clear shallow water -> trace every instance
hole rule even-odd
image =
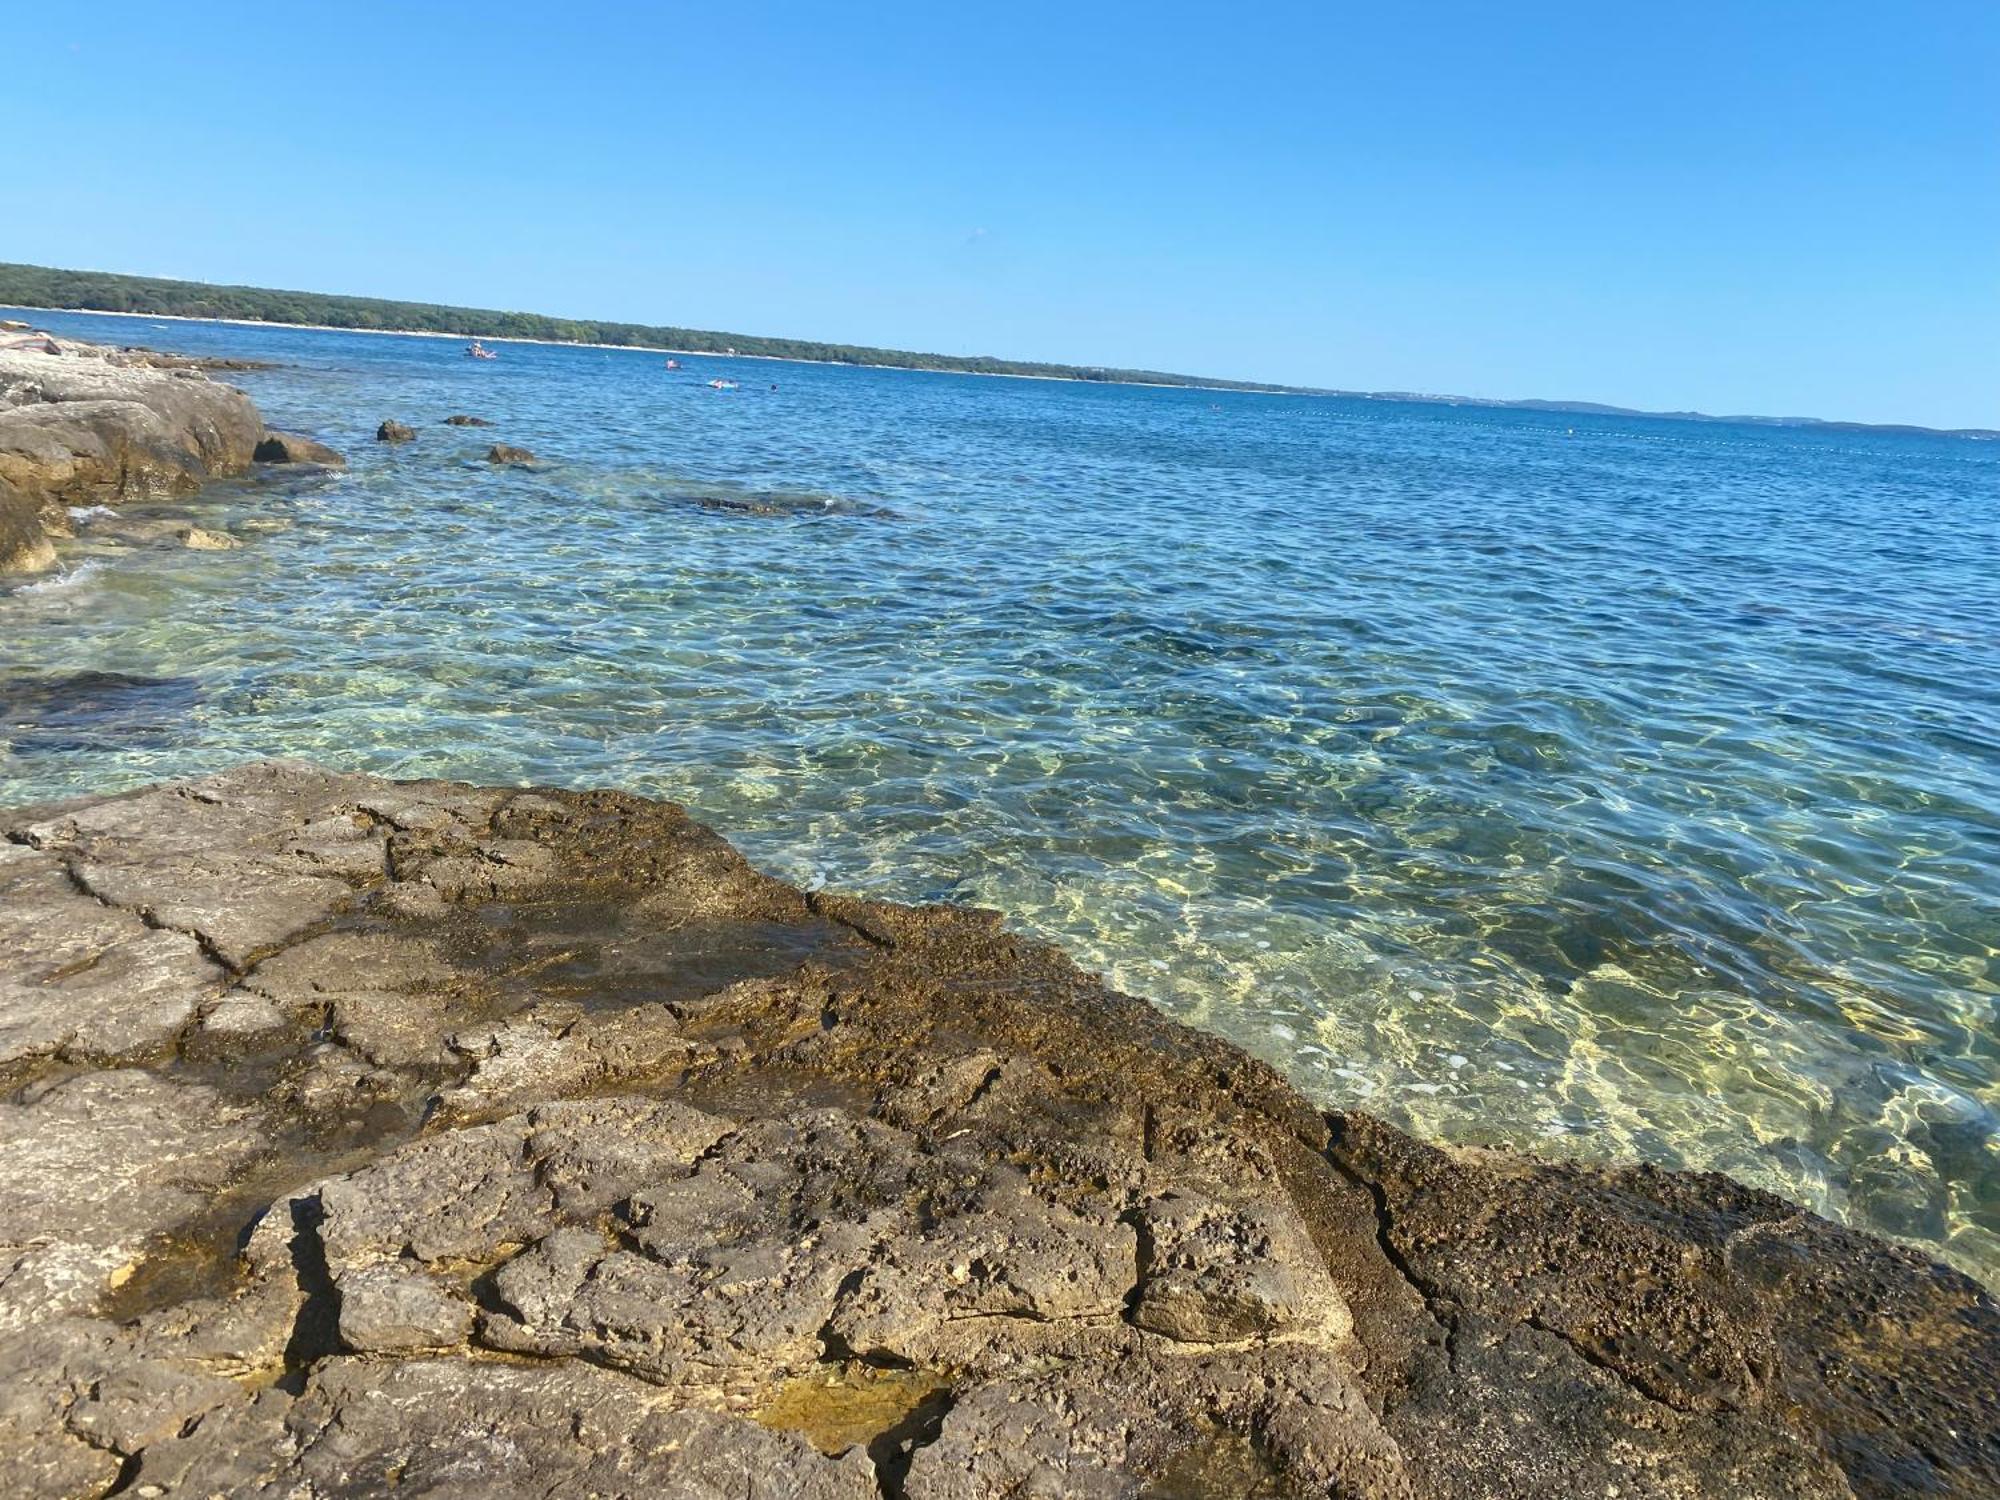
[[[67,577],[0,596],[0,804],[132,785],[280,752],[391,774],[621,785],[685,801],[767,867],[803,883],[995,905],[1136,992],[1280,1065],[1310,1093],[1452,1139],[1722,1169],[1832,1215],[1925,1245],[2000,1285],[2000,444],[718,361],[517,345],[478,365],[450,342],[37,314],[75,335],[286,361],[241,379],[273,422],[331,440],[353,463],[338,480],[228,485],[177,509],[245,539],[229,554],[82,544]],[[534,448],[544,468],[495,472],[479,459],[494,439]],[[371,441],[387,416],[419,427],[406,449]],[[457,410],[495,419],[491,432],[436,425]],[[712,507],[774,495],[765,515]]]

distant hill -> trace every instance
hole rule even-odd
[[[1408,393],[1342,393],[1373,399],[1406,400],[1458,406],[1494,407],[1564,414],[1642,417],[1685,422],[1739,424],[1846,431],[1956,437],[1983,440],[2000,440],[2000,430],[1977,428],[1944,429],[1908,424],[1867,423],[1795,416],[1715,415],[1694,411],[1652,411],[1591,402],[1530,399],[1492,399]]]
[[[936,371],[1336,397],[1575,414],[1950,436],[1986,440],[2000,439],[2000,431],[1832,421],[1807,417],[1717,416],[1691,411],[1655,412],[1582,401],[1512,400],[1404,392],[1373,392],[1300,387],[1142,370],[928,353],[623,322],[601,321],[344,295],[275,290],[0,262],[0,305],[318,326],[369,331],[398,331],[610,345]]]
[[[0,305],[321,326],[356,330],[440,333],[461,336],[644,347],[681,352],[728,354],[941,371],[1272,392],[1291,388],[1154,371],[1010,360],[984,356],[956,356],[632,323],[558,318],[545,315],[351,296],[220,285],[118,274],[0,263]]]

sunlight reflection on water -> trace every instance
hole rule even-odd
[[[1277,1063],[1311,1093],[1447,1137],[1722,1169],[1839,1217],[1927,1245],[2000,1282],[2000,450],[1951,440],[1042,383],[704,360],[676,375],[641,353],[513,347],[477,366],[447,342],[46,317],[82,335],[285,360],[289,368],[243,377],[274,423],[328,438],[353,459],[344,476],[224,486],[176,511],[238,529],[249,546],[217,555],[79,541],[66,584],[1,595],[0,803],[110,789],[281,752],[392,774],[625,786],[682,800],[766,866],[801,882],[995,906],[1135,991]],[[48,680],[88,672],[171,686],[91,697],[51,726]],[[535,449],[540,469],[495,471],[479,459],[495,438]],[[369,440],[385,415],[419,426],[407,448]],[[437,425],[456,410],[496,420],[487,434]],[[741,390],[702,384],[727,362]]]

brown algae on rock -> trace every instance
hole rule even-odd
[[[816,1371],[782,1381],[774,1394],[750,1414],[766,1427],[800,1433],[820,1452],[836,1457],[855,1447],[868,1447],[886,1437],[892,1442],[903,1428],[929,1411],[941,1417],[951,1385],[943,1375],[915,1369],[884,1369],[849,1361],[822,1374]]]

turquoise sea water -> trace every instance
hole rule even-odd
[[[172,510],[243,538],[226,554],[81,542],[65,576],[0,596],[0,804],[123,787],[277,753],[392,774],[626,786],[684,801],[767,867],[799,882],[996,906],[1136,992],[1280,1065],[1309,1093],[1451,1139],[1718,1169],[2000,1278],[2000,445],[1933,438],[1033,382],[741,361],[518,346],[481,365],[445,341],[36,314],[74,335],[284,362],[240,379],[275,424],[323,436],[352,457],[340,478],[226,485]],[[494,439],[529,446],[545,465],[495,472],[480,457]],[[371,441],[384,416],[420,429],[408,448]],[[437,425],[459,410],[495,419],[492,431]]]

